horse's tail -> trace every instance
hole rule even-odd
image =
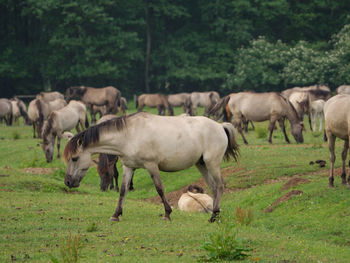
[[[135,99],[135,106],[137,110],[139,105],[138,102],[138,96],[136,96]]]
[[[224,129],[228,139],[228,143],[224,157],[225,160],[229,160],[231,156],[232,157],[237,161],[238,160],[239,152],[239,147],[237,143],[236,136],[236,132],[234,127],[233,124],[227,122],[223,122],[222,125]]]
[[[88,116],[86,112],[85,114],[85,128],[86,130],[89,126]]]
[[[44,119],[42,104],[40,100],[41,99],[37,99],[36,103],[35,103],[36,105],[39,117],[38,122],[38,136],[40,139],[42,130]]]
[[[230,96],[229,95],[220,99],[216,104],[212,106],[209,112],[209,115],[219,116],[216,118],[218,119],[223,116],[223,120],[225,121],[229,121],[228,116],[227,118],[227,113],[225,109],[226,106],[230,98]],[[223,109],[222,114],[219,115],[217,114],[221,108]]]

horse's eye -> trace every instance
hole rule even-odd
[[[72,160],[74,162],[78,161],[78,158],[80,157],[73,157]]]

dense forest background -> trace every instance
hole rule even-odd
[[[333,89],[342,84],[350,83],[350,1],[314,0],[307,1],[283,0],[98,0],[0,0],[0,75],[1,97],[10,97],[14,95],[35,94],[43,90],[58,90],[64,92],[68,86],[81,85],[96,87],[112,85],[120,89],[123,95],[129,98],[134,94],[149,92],[171,93],[196,91],[217,90],[222,95],[241,90],[270,91],[279,91],[289,87],[326,83]]]

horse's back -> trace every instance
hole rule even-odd
[[[183,194],[182,194],[178,202],[178,206],[181,211],[194,212],[211,212],[213,209],[213,200],[209,195],[201,193],[195,193],[187,192]]]
[[[337,93],[340,94],[350,94],[350,85],[342,85],[337,88]]]
[[[350,129],[350,95],[339,94],[331,98],[326,102],[324,106],[325,126],[326,131],[329,131],[336,136],[342,139],[347,139],[350,132],[349,127]]]

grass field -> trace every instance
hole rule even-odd
[[[21,124],[10,127],[0,124],[0,262],[54,262],[53,257],[59,262],[64,262],[62,257],[63,243],[69,240],[69,236],[79,238],[79,262],[196,262],[208,253],[199,247],[208,239],[208,234],[217,232],[221,225],[208,223],[209,214],[187,213],[174,209],[171,222],[163,221],[159,216],[163,211],[163,206],[143,200],[157,195],[150,177],[144,170],[137,170],[134,177],[135,191],[128,192],[121,222],[110,222],[109,218],[115,211],[118,195],[115,191],[103,192],[99,191],[99,178],[95,168],[90,168],[79,188],[70,190],[64,184],[65,164],[55,157],[53,162],[48,164],[40,147],[40,139],[32,139],[32,128]],[[245,146],[239,135],[240,153],[239,163],[223,162],[222,167],[226,183],[226,190],[221,203],[223,220],[235,225],[238,236],[246,247],[252,249],[250,256],[242,262],[350,262],[350,191],[342,185],[338,168],[334,189],[328,189],[329,153],[322,133],[312,133],[308,130],[304,135],[304,143],[297,145],[290,134],[291,144],[286,144],[279,129],[274,132],[273,145],[268,145],[266,131],[268,123],[255,123],[256,131],[251,130],[247,136],[250,145]],[[184,171],[170,174],[161,173],[166,192],[177,190],[199,179],[200,175],[194,167]],[[238,206],[244,209],[250,208],[254,214],[252,223],[247,226],[236,225],[233,214]],[[340,154],[343,142],[337,141],[336,148],[336,167],[341,167]],[[316,164],[310,166],[309,162],[322,159],[327,161],[326,167],[321,168]],[[281,189],[288,181],[292,187],[286,190]],[[182,109],[176,109],[176,114],[180,114]],[[135,110],[129,105],[130,113]],[[288,195],[292,191],[298,195]]]

